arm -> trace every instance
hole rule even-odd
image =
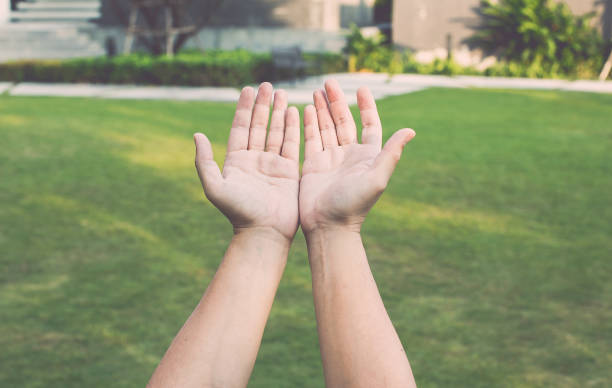
[[[381,151],[382,129],[373,97],[365,87],[358,91],[358,103],[363,121],[362,144],[357,143],[356,127],[342,91],[336,81],[327,81],[326,92],[314,92],[315,106],[306,107],[304,118],[306,148],[299,202],[302,227],[306,237],[312,274],[313,292],[326,385],[330,387],[414,387],[415,383],[407,357],[384,306],[370,269],[360,235],[361,226],[367,214],[384,190],[406,143],[414,137],[414,131],[407,129],[396,132]]]
[[[266,136],[272,89],[271,84],[263,83],[256,99],[252,88],[242,90],[228,144],[228,151],[222,174],[213,159],[211,144],[203,134],[196,134],[196,164],[206,195],[228,218],[234,227],[234,235],[221,264],[200,302],[173,341],[149,382],[149,387],[245,387],[252,371],[270,309],[285,265],[290,244],[298,226],[298,214],[297,199],[299,183],[299,117],[296,108],[287,108],[286,94],[282,91],[276,91],[267,144]]]

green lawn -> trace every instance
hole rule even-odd
[[[411,125],[418,137],[410,143],[387,191],[369,217],[363,230],[367,251],[385,303],[403,341],[420,387],[612,387],[612,96],[575,93],[434,89],[379,101],[386,137],[395,129]],[[0,387],[143,387],[171,340],[201,296],[227,246],[232,231],[223,216],[204,199],[193,165],[192,132],[202,130],[215,142],[217,159],[221,161],[234,108],[231,104],[0,97]],[[305,243],[299,231],[267,327],[250,387],[323,387]]]

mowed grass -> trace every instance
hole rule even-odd
[[[405,346],[419,387],[608,387],[612,385],[612,96],[574,93],[429,89],[422,92],[379,101],[386,136],[406,125],[417,129],[417,138],[408,146],[389,187],[368,218],[363,233],[371,265],[387,307]],[[204,199],[193,165],[192,133],[200,129],[213,140],[217,159],[221,162],[233,112],[233,104],[0,97],[0,387],[142,387],[210,281],[232,234],[226,219]],[[323,387],[307,256],[302,233],[297,233],[249,387]]]

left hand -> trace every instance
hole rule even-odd
[[[294,107],[287,108],[287,93],[279,89],[274,96],[274,103],[269,132],[267,130],[273,87],[269,82],[260,85],[256,99],[254,90],[249,87],[243,89],[237,105],[235,116],[229,138],[227,153],[222,173],[214,160],[211,145],[206,136],[200,133],[195,134],[196,152],[196,165],[206,196],[232,223],[235,233],[252,230],[263,230],[276,232],[291,241],[297,230],[299,217],[298,212],[300,126],[298,110]]]

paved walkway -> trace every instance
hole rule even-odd
[[[284,82],[275,84],[276,88],[287,89],[290,102],[297,105],[312,102],[312,91],[322,87],[324,80],[328,78],[336,78],[344,89],[351,104],[355,103],[355,92],[361,86],[366,85],[371,89],[376,98],[409,93],[432,87],[462,88],[526,89],[575,91],[612,94],[612,81],[574,81],[543,79],[532,79],[462,76],[452,77],[445,76],[401,74],[390,77],[384,74],[352,73],[354,74],[343,73],[312,77],[293,83]],[[5,93],[14,96],[39,96],[84,97],[119,99],[166,99],[175,100],[233,102],[237,100],[240,91],[232,88],[198,87],[164,87],[120,85],[63,84],[19,83],[21,84],[0,83],[0,94]]]

